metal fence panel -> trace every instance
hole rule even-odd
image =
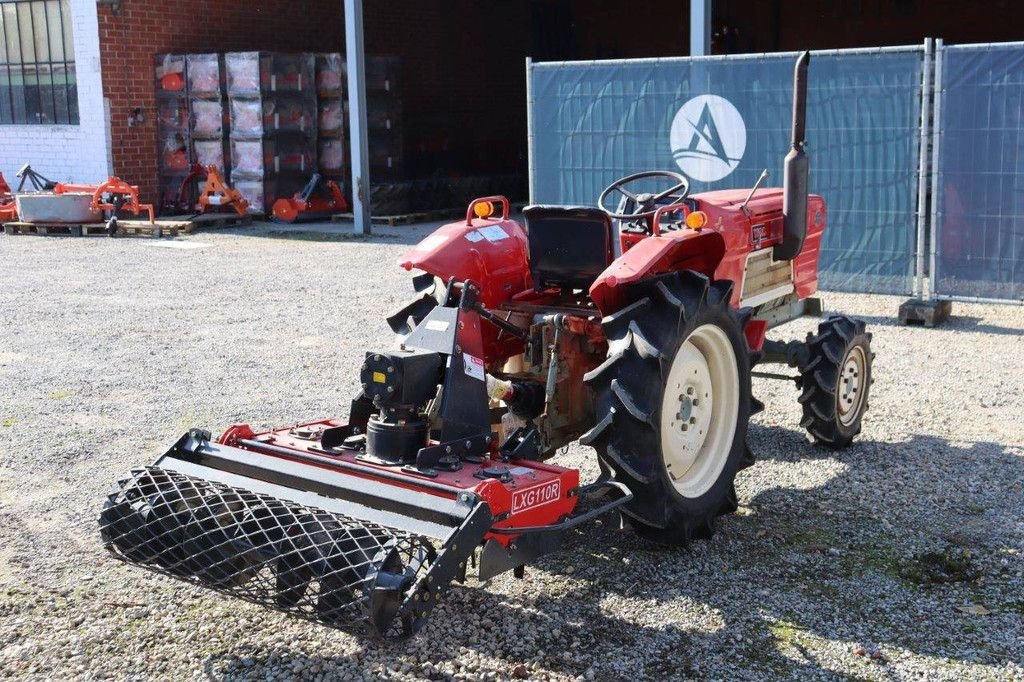
[[[531,200],[543,203],[592,204],[600,190],[618,177],[650,168],[681,169],[692,181],[691,192],[751,186],[766,166],[773,177],[768,184],[780,185],[782,161],[788,149],[794,54],[594,62],[536,63],[530,68]],[[910,294],[914,281],[921,82],[923,46],[812,53],[808,100],[808,150],[811,160],[811,191],[825,196],[829,209],[829,224],[821,256],[821,286],[837,290]]]
[[[1024,302],[1024,98],[1024,43],[1005,44],[949,46],[942,50],[941,113],[936,174],[937,200],[933,223],[934,246],[933,291],[939,298],[984,299]]]

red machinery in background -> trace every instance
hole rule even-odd
[[[177,194],[163,199],[161,205],[161,214],[180,213],[201,213],[215,212],[221,209],[230,209],[242,216],[247,214],[249,203],[238,191],[227,184],[217,167],[213,165],[204,166],[200,164],[193,164],[188,175],[184,177],[179,187]],[[205,181],[196,195],[194,183],[205,177]]]
[[[201,214],[224,207],[232,208],[237,214],[242,216],[246,215],[249,207],[249,202],[243,197],[239,191],[231,187],[225,182],[217,168],[211,165],[205,168],[206,181],[200,190],[197,205],[197,209]]]
[[[98,211],[111,212],[107,224],[107,231],[112,234],[117,230],[117,213],[122,210],[126,210],[137,216],[145,210],[148,214],[150,224],[156,223],[153,204],[140,204],[138,186],[128,184],[116,176],[112,176],[98,185],[73,184],[69,183],[56,183],[52,190],[58,195],[77,192],[92,194],[91,209]]]
[[[17,219],[18,215],[17,209],[14,197],[10,187],[4,178],[2,173],[0,173],[0,221],[12,221]]]
[[[278,222],[291,223],[326,219],[337,213],[346,212],[348,205],[340,188],[333,180],[325,180],[319,173],[315,173],[302,191],[289,198],[278,199],[272,206],[272,219]]]

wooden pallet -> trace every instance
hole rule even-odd
[[[160,219],[172,221],[189,222],[193,225],[191,230],[239,227],[249,226],[257,216],[253,214],[241,215],[234,213],[212,213],[206,214],[175,216],[168,216]]]
[[[451,208],[417,212],[395,215],[371,215],[371,223],[385,225],[392,227],[396,226],[452,219],[465,218],[466,208]],[[353,222],[354,218],[353,213],[342,213],[331,216],[332,222]],[[520,211],[525,204],[521,203],[512,204],[512,212]]]
[[[385,225],[392,227],[399,225],[408,225],[419,222],[428,222],[432,220],[443,220],[447,218],[455,218],[459,215],[451,211],[422,211],[418,213],[403,213],[399,215],[370,215],[370,222],[376,225]],[[336,213],[330,217],[332,222],[351,222],[356,218],[350,213]]]
[[[75,237],[92,236],[108,236],[105,223],[87,223],[83,224],[10,222],[4,224],[4,234],[11,235],[69,236]],[[149,236],[153,237],[172,236],[176,237],[180,234],[189,234],[192,230],[192,223],[188,221],[178,221],[161,219],[152,224],[147,221],[125,220],[118,220],[117,236]]]

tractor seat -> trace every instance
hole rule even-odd
[[[532,205],[523,209],[528,236],[529,260],[534,287],[538,290],[547,287],[557,287],[564,290],[581,289],[586,291],[613,260],[611,220],[604,211],[591,207],[576,207]]]

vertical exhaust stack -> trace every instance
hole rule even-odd
[[[809,159],[804,150],[806,125],[807,73],[810,56],[809,51],[804,51],[797,59],[794,72],[794,82],[792,136],[791,149],[784,160],[783,229],[783,242],[774,247],[773,255],[776,260],[791,260],[801,252],[807,231],[808,180],[809,168]]]

